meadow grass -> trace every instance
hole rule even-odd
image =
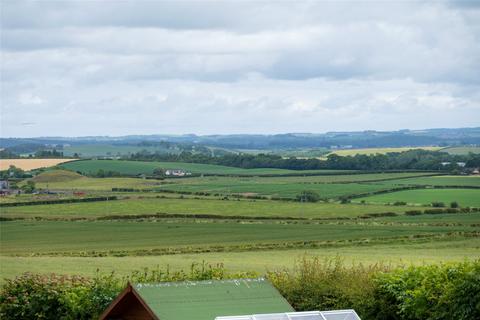
[[[443,152],[448,152],[449,154],[460,155],[466,155],[470,153],[480,153],[480,147],[470,147],[467,146],[463,147],[448,147],[440,150]]]
[[[220,248],[219,251],[243,251],[242,246],[249,245],[248,250],[256,250],[256,245],[271,244],[284,246],[289,243],[294,242],[301,246],[307,241],[324,242],[352,241],[356,240],[395,239],[401,237],[419,235],[440,235],[453,232],[476,231],[475,227],[460,225],[418,225],[412,226],[399,224],[331,223],[324,224],[310,223],[242,223],[215,221],[171,221],[164,220],[155,222],[93,221],[17,221],[1,222],[2,255],[28,255],[40,253],[53,254],[57,252],[63,255],[90,253],[88,254],[120,252],[124,254],[148,254],[148,250],[165,249],[178,249],[182,252],[199,249]]]
[[[408,210],[425,208],[402,206],[371,205],[326,203],[305,203],[285,201],[255,200],[231,200],[179,198],[136,198],[111,201],[43,205],[8,207],[0,207],[0,217],[20,217],[27,218],[32,217],[67,218],[92,218],[113,215],[138,215],[162,213],[177,214],[204,214],[226,216],[273,217],[320,218],[332,218],[347,217],[351,218],[370,213],[394,212],[400,214]]]
[[[0,256],[0,272],[2,276],[0,282],[5,278],[10,278],[25,272],[43,273],[76,274],[88,276],[93,276],[98,273],[109,273],[114,272],[118,275],[128,275],[134,270],[154,269],[159,266],[163,268],[168,267],[172,270],[188,270],[193,263],[200,263],[204,261],[213,264],[222,263],[231,272],[255,271],[263,275],[268,270],[281,270],[294,267],[295,262],[305,257],[334,258],[339,257],[349,264],[379,264],[408,265],[413,264],[417,265],[480,258],[480,238],[459,238],[443,241],[439,240],[431,241],[394,243],[358,246],[329,247],[318,249],[300,249],[261,251],[239,252],[219,252],[154,256],[96,257],[74,257],[56,256],[24,257]]]
[[[377,204],[382,204],[393,203],[398,201],[402,201],[410,204],[427,205],[433,202],[442,202],[447,206],[454,201],[458,202],[460,206],[467,207],[465,206],[480,207],[480,189],[420,189],[416,190],[407,190],[383,194],[375,195],[357,199],[355,199],[355,203],[362,200],[368,203]]]
[[[396,179],[385,181],[378,182],[376,183],[387,185],[420,185],[443,186],[469,186],[480,187],[480,176],[431,176],[427,177],[421,177],[409,178],[394,180]]]

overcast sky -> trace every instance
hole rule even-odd
[[[333,131],[417,129],[422,128],[480,126],[480,1],[210,1],[35,1],[1,0],[1,137],[152,134],[156,133],[177,134],[320,132]]]

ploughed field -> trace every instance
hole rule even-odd
[[[480,207],[480,177],[436,175],[430,172],[376,173],[358,173],[332,172],[316,175],[274,176],[255,176],[263,174],[291,174],[290,170],[259,169],[252,175],[250,170],[217,166],[174,163],[172,167],[188,169],[207,176],[160,180],[135,178],[92,178],[68,171],[58,170],[44,173],[34,178],[37,188],[48,190],[48,194],[9,196],[0,199],[1,272],[3,277],[10,277],[25,271],[94,274],[97,268],[102,272],[130,273],[134,269],[168,265],[173,269],[184,268],[194,261],[225,264],[231,270],[253,270],[262,272],[267,269],[289,267],[305,254],[326,257],[339,256],[350,262],[420,263],[480,258],[480,212],[469,207]],[[75,171],[90,170],[94,172],[106,164],[105,170],[116,170],[116,165],[127,166],[122,169],[129,173],[158,168],[159,163],[124,161],[73,161],[63,165]],[[317,192],[322,201],[312,203],[295,201],[296,197],[304,190]],[[444,202],[447,207],[455,200],[461,207],[456,209],[441,208],[432,212],[431,202]],[[73,199],[71,203],[42,203],[40,202]],[[78,202],[91,197],[98,197],[94,202]],[[117,196],[116,200],[105,201],[104,196]],[[208,176],[217,173],[222,176]]]

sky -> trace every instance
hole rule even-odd
[[[210,134],[311,132],[470,127],[480,126],[480,1],[300,1],[35,1],[1,0],[0,71],[1,137],[66,136],[151,134]]]

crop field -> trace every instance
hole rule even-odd
[[[181,169],[196,174],[240,175],[254,175],[299,174],[329,174],[341,172],[350,172],[352,171],[329,170],[310,170],[300,171],[281,169],[266,168],[252,169],[246,169],[231,167],[216,165],[190,163],[170,162],[152,162],[134,161],[112,160],[83,160],[64,164],[61,167],[69,170],[81,172],[85,174],[95,174],[98,170],[113,171],[125,174],[133,175],[146,174],[153,174],[153,170],[158,168],[169,169]]]
[[[36,182],[36,186],[41,189],[58,190],[106,191],[110,191],[114,188],[130,188],[148,190],[161,185],[161,182],[157,180],[149,180],[137,178],[91,178],[82,176],[81,178],[75,179],[68,181],[57,181],[49,182],[45,181],[41,182]]]
[[[442,149],[441,147],[394,147],[392,148],[374,148],[352,149],[345,149],[333,151],[329,154],[336,154],[340,156],[345,156],[364,155],[379,154],[383,154],[395,152],[402,152],[410,150],[419,149],[435,151]]]
[[[182,199],[160,198],[144,198],[142,199],[130,199],[98,202],[38,205],[11,207],[0,208],[0,217],[21,217],[25,218],[32,217],[59,218],[95,218],[112,215],[150,215],[159,213],[178,214],[196,214],[226,216],[267,217],[324,218],[353,218],[364,214],[390,212],[401,214],[408,210],[417,209],[403,206],[394,206],[372,205],[325,203],[306,203],[264,200],[229,200],[197,199],[186,198]]]
[[[368,203],[383,204],[393,203],[397,201],[403,201],[409,204],[427,205],[433,202],[442,202],[448,206],[450,202],[456,201],[461,206],[465,206],[480,207],[480,189],[421,189],[417,190],[408,190],[389,193],[377,195],[356,199],[357,202],[363,200]]]
[[[76,159],[29,159],[0,159],[0,170],[6,170],[12,165],[16,167],[26,171],[36,169],[50,167],[55,166],[59,164],[64,163],[71,161]]]

